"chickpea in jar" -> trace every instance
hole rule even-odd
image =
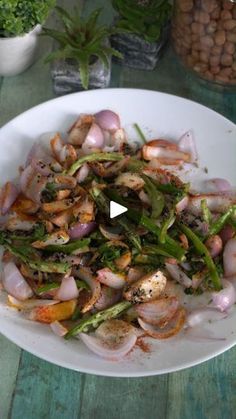
[[[215,82],[228,85],[236,85],[236,0],[176,0],[175,5],[175,9],[172,26],[172,39],[175,51],[187,67],[198,73],[200,77]]]

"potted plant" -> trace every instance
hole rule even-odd
[[[113,7],[119,13],[115,20],[115,26],[120,29],[123,29],[124,33],[116,33],[111,38],[111,45],[122,53],[124,65],[139,69],[154,70],[162,48],[168,38],[170,14],[172,8],[168,0],[112,0]]]
[[[55,6],[55,0],[23,0],[19,1],[13,0],[0,0],[0,76],[10,76],[19,74],[28,68],[34,61],[38,43],[38,36],[37,36],[41,29],[41,24],[44,23],[50,11]]]
[[[74,15],[70,15],[67,11],[60,7],[56,7],[57,12],[62,22],[63,27],[63,31],[60,31],[47,28],[43,28],[43,34],[52,37],[57,43],[57,47],[46,59],[46,61],[53,61],[52,72],[52,76],[54,84],[54,90],[56,94],[64,94],[83,89],[107,87],[110,81],[111,65],[111,56],[114,55],[121,58],[121,54],[110,46],[109,40],[109,36],[115,32],[113,29],[105,25],[99,25],[97,22],[101,9],[97,9],[92,12],[86,20],[82,18],[79,10],[75,9]]]

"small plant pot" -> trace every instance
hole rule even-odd
[[[23,72],[32,65],[35,60],[39,42],[39,38],[38,35],[41,31],[41,25],[37,25],[32,31],[25,35],[21,36],[6,38],[0,38],[0,76],[14,76],[19,74]]]
[[[162,50],[168,39],[169,31],[169,23],[163,30],[160,39],[156,42],[149,42],[137,35],[133,33],[126,33],[116,34],[111,36],[111,43],[112,47],[116,49],[123,54],[123,60],[116,57],[113,59],[119,62],[126,66],[133,68],[144,70],[152,70],[155,68],[158,61],[161,55]]]
[[[58,95],[62,95],[73,92],[78,91],[84,90],[83,85],[82,87],[81,77],[78,64],[72,60],[58,60],[53,63],[51,72],[53,81],[54,92]],[[111,59],[109,59],[109,65],[107,69],[103,63],[100,59],[96,58],[95,62],[89,66],[89,89],[104,88],[109,86],[111,73]]]

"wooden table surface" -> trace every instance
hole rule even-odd
[[[70,371],[44,361],[22,350],[0,335],[0,419],[72,419],[76,418],[85,419],[145,419],[230,419],[236,418],[236,347],[224,354],[199,366],[175,373],[155,377],[124,379],[100,377]],[[219,92],[207,89],[186,73],[176,60],[171,49],[167,48],[161,60],[153,72],[137,71],[113,64],[111,87],[128,87],[150,89],[166,92],[192,99],[215,110],[236,122],[236,94]],[[50,40],[42,39],[40,57],[36,64],[23,74],[17,77],[0,79],[0,127],[17,115],[31,107],[54,97],[48,65],[43,64],[45,55],[52,48]],[[98,5],[106,5],[104,18],[108,23],[113,16],[109,0],[86,0],[84,7],[87,11]],[[64,0],[59,2],[70,7],[78,1]]]

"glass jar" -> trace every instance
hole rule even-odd
[[[231,88],[236,86],[236,0],[176,0],[172,25],[172,42],[176,52],[186,66],[195,72],[203,79],[219,85],[229,86]]]

